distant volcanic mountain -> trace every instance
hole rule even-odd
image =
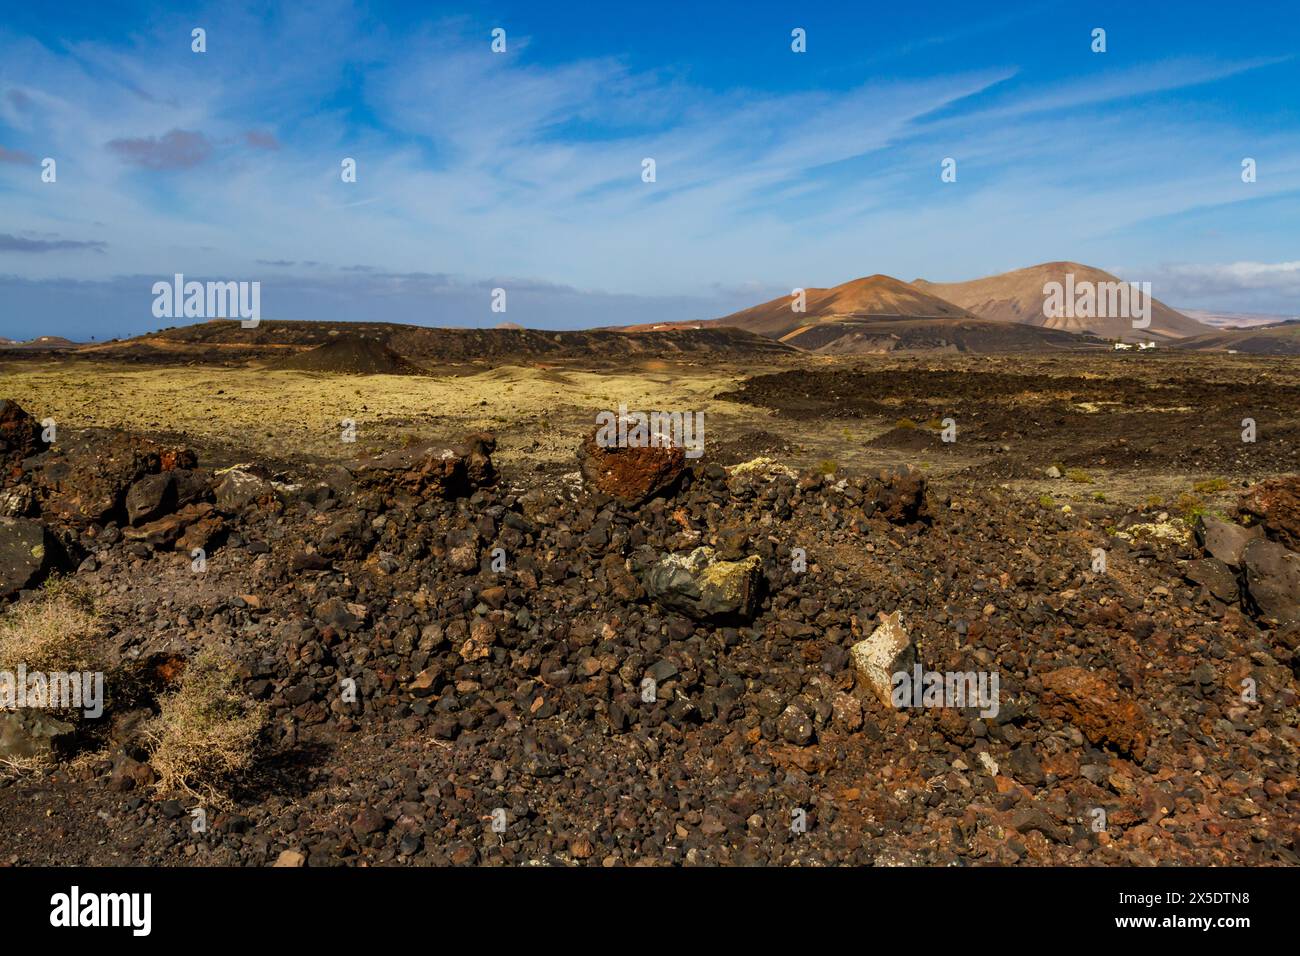
[[[806,288],[802,311],[796,311],[797,302],[793,293],[706,323],[755,332],[808,351],[829,354],[853,354],[904,351],[1012,352],[1097,346],[1097,342],[1065,331],[1010,325],[981,319],[962,307],[895,278],[877,274],[829,288]]]
[[[932,296],[937,296],[988,320],[1020,323],[1078,333],[1090,332],[1108,338],[1177,338],[1202,334],[1209,331],[1206,326],[1153,298],[1151,302],[1150,325],[1146,328],[1134,328],[1132,315],[1100,314],[1108,310],[1095,306],[1092,315],[1072,314],[1047,316],[1043,307],[1048,296],[1044,289],[1050,282],[1082,291],[1086,284],[1104,288],[1103,284],[1124,283],[1118,277],[1099,269],[1074,262],[1056,261],[965,282],[939,283],[918,279],[911,283],[913,287]]]
[[[60,336],[42,336],[26,341],[21,341],[0,337],[0,347],[29,350],[66,349],[76,348],[78,344],[71,340]]]
[[[962,283],[934,283],[919,279],[909,284],[885,275],[873,275],[827,289],[807,288],[802,312],[791,294],[705,323],[745,329],[806,350],[830,353],[934,349],[965,351],[1011,351],[1098,346],[1103,339],[1141,340],[1190,338],[1210,329],[1103,270],[1072,262],[1054,262]],[[1148,316],[1149,325],[1133,326]]]
[[[292,370],[357,374],[413,375],[422,374],[422,370],[381,341],[363,336],[341,336],[309,350],[293,353],[272,363],[273,368]]]
[[[716,324],[740,328],[793,344],[812,327],[828,323],[839,323],[847,319],[918,318],[971,318],[971,314],[962,308],[892,277],[876,274],[829,288],[810,288],[805,290],[804,311],[795,311],[794,295],[786,295],[762,304],[713,320]]]
[[[1300,355],[1300,322],[1290,321],[1243,329],[1214,329],[1205,334],[1187,338],[1178,342],[1178,347],[1196,351],[1230,351],[1248,354],[1273,355]]]
[[[623,331],[671,330],[689,324],[693,329],[727,327],[761,335],[797,349],[825,354],[855,354],[906,351],[942,351],[992,353],[1103,347],[1101,339],[1064,330],[983,319],[962,307],[918,287],[878,273],[829,288],[806,288],[801,299],[793,293],[716,319],[623,327]]]
[[[1264,327],[1275,327],[1291,322],[1300,322],[1300,316],[1292,316],[1277,314],[1219,312],[1200,310],[1182,309],[1184,314],[1213,329],[1242,329]]]
[[[530,329],[438,328],[382,322],[262,320],[256,328],[244,328],[238,320],[215,320],[192,325],[175,327],[123,341],[108,342],[77,348],[77,355],[147,363],[185,362],[220,365],[266,362],[268,367],[305,371],[381,374],[423,374],[426,366],[444,363],[525,362],[616,356],[621,363],[630,359],[659,361],[670,355],[696,360],[712,357],[743,359],[781,355],[797,351],[765,336],[716,325],[652,332],[647,330],[631,333],[614,330],[559,331]]]

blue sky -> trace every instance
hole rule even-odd
[[[261,281],[263,317],[389,320],[428,324],[569,327],[716,316],[802,287],[827,286],[872,273],[954,282],[1054,259],[1076,259],[1152,285],[1155,296],[1179,307],[1297,314],[1300,294],[1300,10],[1296,6],[1181,3],[710,4],[318,3],[307,5],[18,4],[4,0],[0,26],[0,336],[112,337],[156,329],[151,284],[180,272],[193,279]],[[492,287],[507,289],[507,315],[490,311]],[[341,182],[340,161],[357,159],[357,183]],[[207,30],[207,53],[191,52],[192,28]],[[44,157],[57,160],[57,183],[40,181]],[[1257,160],[1257,182],[1241,182],[1242,158]],[[807,30],[807,53],[791,52],[793,28]],[[492,53],[490,32],[506,29],[507,53]],[[943,158],[957,160],[957,182],[940,181]],[[1106,29],[1106,53],[1091,52],[1091,30]],[[645,157],[656,160],[656,183],[641,181]]]

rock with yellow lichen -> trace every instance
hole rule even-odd
[[[1162,515],[1158,520],[1152,522],[1131,524],[1117,533],[1117,536],[1129,540],[1145,539],[1163,543],[1186,546],[1191,544],[1193,536],[1191,530],[1183,520]]]
[[[0,517],[0,598],[5,598],[18,593],[21,589],[34,586],[48,569],[50,535],[40,523],[34,520]]]
[[[719,559],[712,548],[700,547],[685,555],[666,555],[648,567],[643,574],[643,584],[648,595],[661,605],[700,620],[717,619],[752,619],[757,610],[763,583],[761,559],[756,555],[733,561]]]
[[[798,478],[798,473],[792,468],[766,456],[760,456],[745,462],[734,465],[727,469],[728,477],[739,478],[750,476],[761,476],[770,480],[782,476],[792,478]]]

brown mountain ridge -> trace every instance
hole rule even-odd
[[[974,318],[967,310],[892,277],[878,274],[853,280],[832,288],[811,288],[804,290],[804,311],[796,311],[794,295],[786,295],[715,320],[716,324],[740,328],[785,341],[811,326],[854,319],[875,318]]]
[[[1121,279],[1101,269],[1070,261],[1055,261],[965,282],[937,283],[918,278],[911,284],[917,289],[941,298],[988,320],[1020,323],[1078,333],[1090,332],[1107,338],[1138,339],[1178,338],[1202,334],[1210,330],[1206,326],[1153,298],[1151,302],[1150,326],[1144,329],[1134,329],[1132,316],[1085,317],[1071,316],[1050,317],[1044,314],[1045,286],[1052,282],[1066,284],[1069,275],[1076,287],[1083,283],[1123,283]]]

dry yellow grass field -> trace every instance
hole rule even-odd
[[[187,440],[231,453],[342,460],[424,438],[454,438],[473,428],[496,432],[501,460],[570,461],[582,430],[592,427],[596,412],[625,403],[630,409],[704,411],[710,428],[743,419],[755,428],[769,413],[715,400],[712,396],[733,386],[753,369],[732,372],[686,367],[591,371],[505,365],[478,372],[420,376],[376,375],[362,376],[204,366],[141,367],[127,364],[53,361],[39,364],[27,361],[0,366],[1,392],[41,419],[52,418],[63,428],[106,426],[183,435]],[[356,422],[356,443],[341,441],[343,419]]]

